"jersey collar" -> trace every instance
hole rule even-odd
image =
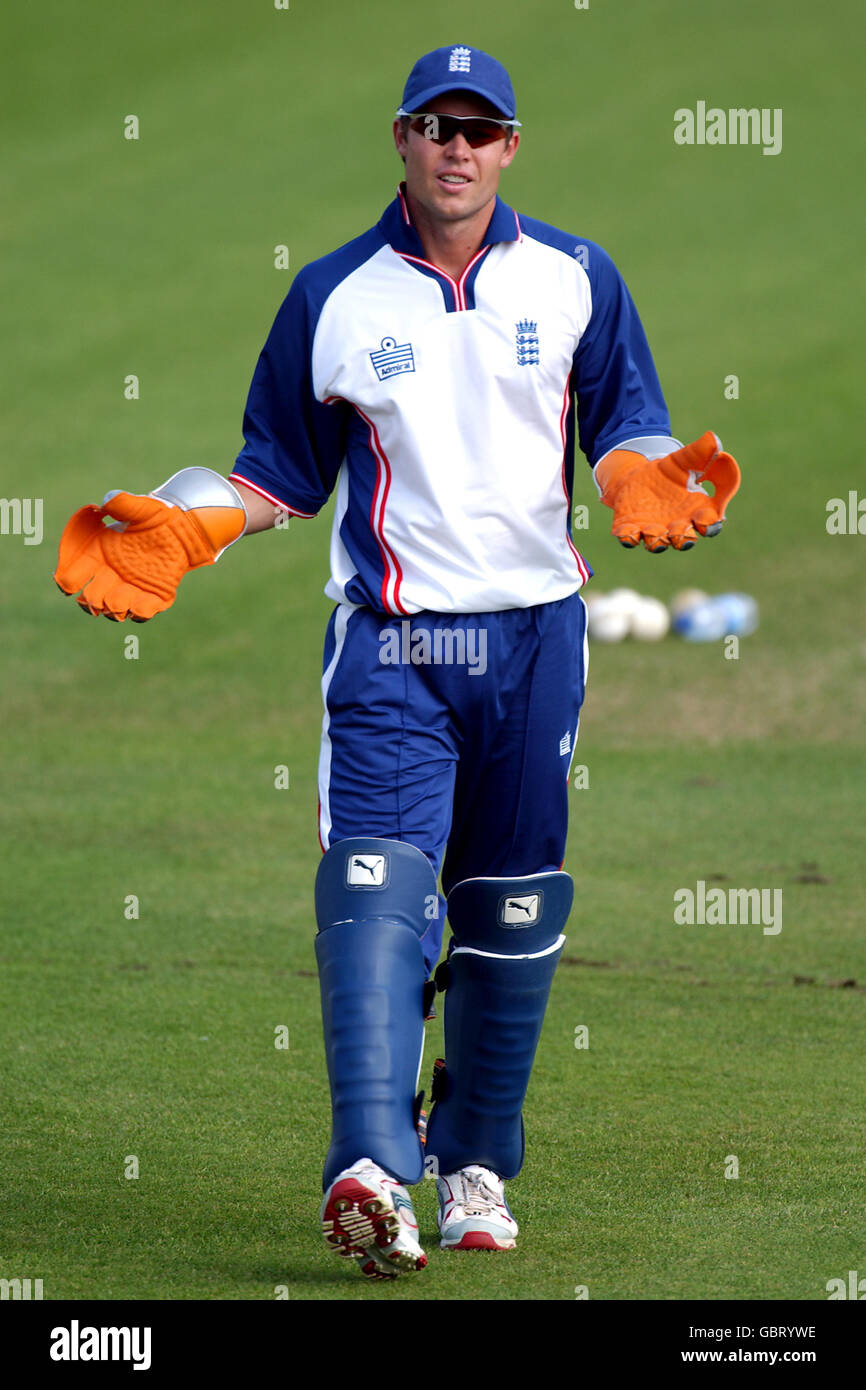
[[[423,258],[424,251],[420,238],[410,217],[406,195],[406,185],[403,181],[398,188],[396,197],[383,214],[377,226],[395,251]],[[521,236],[517,213],[497,195],[495,206],[481,244],[485,245],[519,240]]]

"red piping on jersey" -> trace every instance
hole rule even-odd
[[[477,262],[493,248],[491,244],[481,247],[476,254],[465,268],[458,282],[458,288],[462,302],[458,307],[465,310],[467,308],[465,296],[465,283],[469,273]]]
[[[382,607],[387,612],[396,611],[409,616],[400,599],[400,588],[402,581],[402,569],[384,534],[384,513],[391,482],[391,468],[374,423],[356,404],[355,409],[368,426],[370,433],[370,447],[377,461],[377,472],[370,512],[370,525],[378,544],[383,560],[384,575],[381,590]],[[392,608],[389,604],[388,591],[393,582]]]
[[[426,259],[401,252],[396,253],[403,259],[431,270],[447,281],[452,291],[456,311],[467,310],[465,294],[465,283],[469,273],[477,262],[492,249],[492,243],[481,247],[465,268],[457,281],[442,269]]]
[[[588,582],[590,576],[585,562],[572,541],[568,527],[568,516],[571,505],[571,499],[568,492],[565,475],[566,433],[566,418],[569,402],[569,381],[567,381],[564,392],[563,403],[560,420],[560,430],[563,447],[563,454],[561,472],[561,481],[567,504],[566,527],[566,539],[575,559],[583,583]]]
[[[252,482],[239,473],[232,472],[229,476],[229,480],[235,479],[265,498],[283,511],[300,518],[307,519],[313,519],[317,513],[306,513],[292,507],[274,496],[258,485]]]

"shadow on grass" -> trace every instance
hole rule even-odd
[[[333,1268],[318,1267],[311,1261],[290,1260],[280,1264],[247,1265],[241,1262],[221,1262],[218,1271],[226,1283],[234,1284],[238,1290],[247,1292],[255,1287],[260,1296],[271,1301],[280,1301],[273,1292],[279,1287],[289,1288],[289,1298],[297,1297],[297,1290],[305,1287],[316,1290],[333,1289],[335,1294],[386,1290],[399,1281],[373,1281],[362,1277],[352,1261],[335,1259]]]

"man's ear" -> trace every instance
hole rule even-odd
[[[396,118],[393,123],[393,136],[396,149],[405,164],[407,149],[406,135],[404,131],[402,122],[400,118]]]
[[[505,168],[509,166],[515,157],[520,141],[520,134],[515,131],[511,138],[507,143],[500,162],[500,167]]]

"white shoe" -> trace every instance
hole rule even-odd
[[[505,1200],[503,1181],[493,1172],[479,1165],[473,1164],[453,1173],[440,1176],[437,1180],[439,1202],[438,1225],[441,1237],[440,1247],[449,1250],[507,1250],[515,1248],[518,1226]]]
[[[372,1279],[394,1278],[401,1273],[423,1269],[428,1260],[418,1241],[418,1228],[409,1195],[405,1188],[370,1159],[363,1158],[338,1175],[325,1194],[320,1213],[325,1240],[340,1255],[357,1259],[365,1276]]]

